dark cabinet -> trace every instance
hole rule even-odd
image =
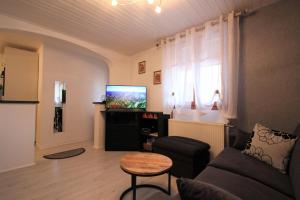
[[[152,151],[152,144],[155,140],[156,138],[163,137],[168,135],[168,123],[169,115],[165,115],[161,112],[146,112],[142,114],[141,127],[141,138],[142,150],[148,151]]]
[[[152,138],[151,134],[157,137],[168,136],[168,116],[160,112],[137,112],[115,111],[105,111],[106,118],[105,145],[105,150],[122,150],[126,151],[135,150],[142,150],[144,144]]]

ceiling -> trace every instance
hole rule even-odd
[[[123,54],[130,55],[154,46],[157,41],[161,38],[172,35],[185,29],[192,26],[199,25],[208,20],[216,18],[223,13],[227,13],[233,10],[256,9],[278,1],[279,0],[162,0],[162,13],[158,14],[154,12],[154,5],[148,5],[146,0],[134,0],[138,2],[132,5],[112,7],[111,0],[0,0],[0,13],[36,24],[52,30],[66,34],[97,45],[111,49]]]

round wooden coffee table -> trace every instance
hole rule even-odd
[[[137,199],[136,198],[136,189],[143,187],[148,187],[157,189],[167,194],[171,195],[171,179],[170,170],[172,166],[172,160],[164,155],[153,153],[131,153],[123,156],[120,162],[120,166],[123,171],[131,175],[131,186],[127,189],[121,194],[120,199],[122,200],[127,193],[131,191],[133,192],[133,200]],[[149,184],[144,184],[136,185],[136,176],[146,177],[155,176],[161,175],[167,173],[168,173],[168,188],[167,190],[155,185]]]

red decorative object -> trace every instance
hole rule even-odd
[[[211,110],[219,110],[217,104],[217,102],[214,102],[212,107]]]
[[[194,109],[192,110],[196,109],[196,106],[195,101],[192,101],[191,104],[191,109]]]

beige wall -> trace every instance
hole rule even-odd
[[[4,65],[2,65],[2,62],[3,56],[4,55],[0,54],[0,76],[2,71],[3,71],[4,67]],[[0,83],[3,87],[3,78],[0,78]],[[2,90],[0,90],[0,97],[2,94]],[[0,46],[1,48],[1,44]]]
[[[4,47],[4,56],[6,68],[5,69],[5,93],[3,99],[6,100],[22,100],[35,101],[37,100],[38,84],[38,54],[35,52],[8,47]]]
[[[40,146],[39,145],[41,141],[41,137],[42,131],[41,127],[43,119],[42,118],[42,113],[43,103],[42,99],[43,91],[43,74],[44,56],[44,45],[40,45],[42,46],[38,49],[39,59],[39,70],[38,89],[38,97],[39,103],[37,104],[36,121],[36,128],[35,137],[36,145]]]
[[[0,72],[2,72],[4,68],[4,65],[2,65],[2,61],[1,56],[0,54]],[[1,83],[1,82],[0,81],[0,83]]]
[[[102,60],[81,50],[69,48],[63,45],[45,43],[43,47],[43,54],[42,83],[40,90],[40,102],[38,114],[38,134],[37,139],[39,139],[38,144],[39,148],[43,149],[92,139],[93,127],[94,106],[91,102],[95,101],[99,101],[101,97],[105,92],[105,86],[108,80],[108,67]],[[53,133],[54,105],[54,81],[56,80],[65,81],[67,92],[66,103],[64,106],[64,132],[56,134]]]
[[[106,83],[115,84],[132,84],[131,69],[130,58],[119,53],[94,44],[89,43],[67,35],[60,33],[29,23],[0,14],[0,30],[10,31],[16,33],[27,36],[35,40],[38,39],[44,44],[39,50],[40,56],[39,65],[40,69],[39,74],[39,102],[37,114],[36,137],[38,146],[42,149],[87,140],[92,138],[93,120],[94,105],[91,103],[94,101],[99,101],[102,94],[104,94],[104,87]],[[66,82],[67,90],[67,103],[65,106],[65,131],[61,134],[53,135],[54,101],[54,80],[61,80]],[[24,42],[24,39],[20,40],[17,36],[17,40],[13,40],[10,42],[19,41]],[[16,120],[16,124],[20,123]]]
[[[130,60],[127,56],[126,58],[117,59],[117,58],[112,60],[109,64],[109,84],[124,85],[128,85],[132,84],[131,69]]]
[[[0,29],[14,31],[24,32],[28,34],[31,33],[35,37],[39,38],[42,40],[48,40],[50,39],[52,43],[53,40],[60,41],[57,43],[63,42],[77,45],[76,49],[82,48],[86,49],[93,53],[95,53],[102,56],[102,59],[108,64],[109,68],[109,82],[113,84],[130,84],[131,80],[130,67],[131,69],[129,57],[114,51],[98,45],[84,41],[74,37],[58,32],[24,21],[0,14]]]
[[[162,49],[154,47],[152,48],[134,55],[131,58],[131,70],[132,84],[135,85],[142,85],[147,86],[147,90],[148,94],[147,93],[148,101],[147,110],[152,111],[161,111],[163,110],[162,103],[162,84],[154,85],[153,82],[153,72],[162,69],[161,50]],[[146,73],[142,74],[138,74],[138,63],[142,61],[146,61]],[[162,82],[163,84],[163,79]]]

